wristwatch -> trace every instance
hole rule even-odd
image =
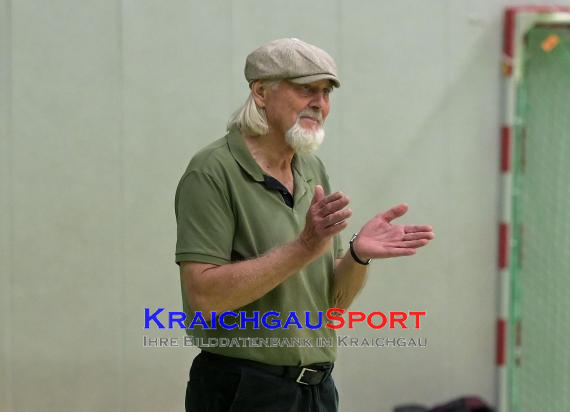
[[[349,242],[349,247],[351,255],[355,262],[356,262],[362,265],[369,265],[372,259],[367,259],[369,260],[365,261],[358,257],[354,250],[354,248],[353,244],[356,239],[358,235],[358,231],[356,234],[355,232]]]

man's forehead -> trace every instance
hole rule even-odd
[[[321,79],[323,80],[319,80],[311,82],[305,82],[301,83],[296,81],[289,81],[293,84],[299,86],[306,86],[325,89],[326,88],[332,88],[336,85],[331,80],[327,79]]]

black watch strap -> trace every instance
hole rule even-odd
[[[358,235],[357,231],[352,237],[349,242],[349,247],[351,255],[354,261],[362,265],[369,265],[372,259],[367,259],[369,260],[365,261],[358,257],[354,250],[353,244]]]

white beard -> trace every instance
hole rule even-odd
[[[296,153],[303,154],[312,154],[320,146],[324,139],[325,133],[324,129],[320,126],[316,130],[303,128],[300,124],[300,116],[291,128],[285,133],[285,139],[288,144]]]

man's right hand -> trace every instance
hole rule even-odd
[[[306,249],[317,256],[321,255],[329,249],[333,236],[340,232],[348,226],[347,219],[351,217],[352,211],[346,207],[350,201],[348,197],[341,192],[337,192],[325,197],[323,187],[317,184],[311,204],[306,216],[306,222],[305,227],[298,239]]]

